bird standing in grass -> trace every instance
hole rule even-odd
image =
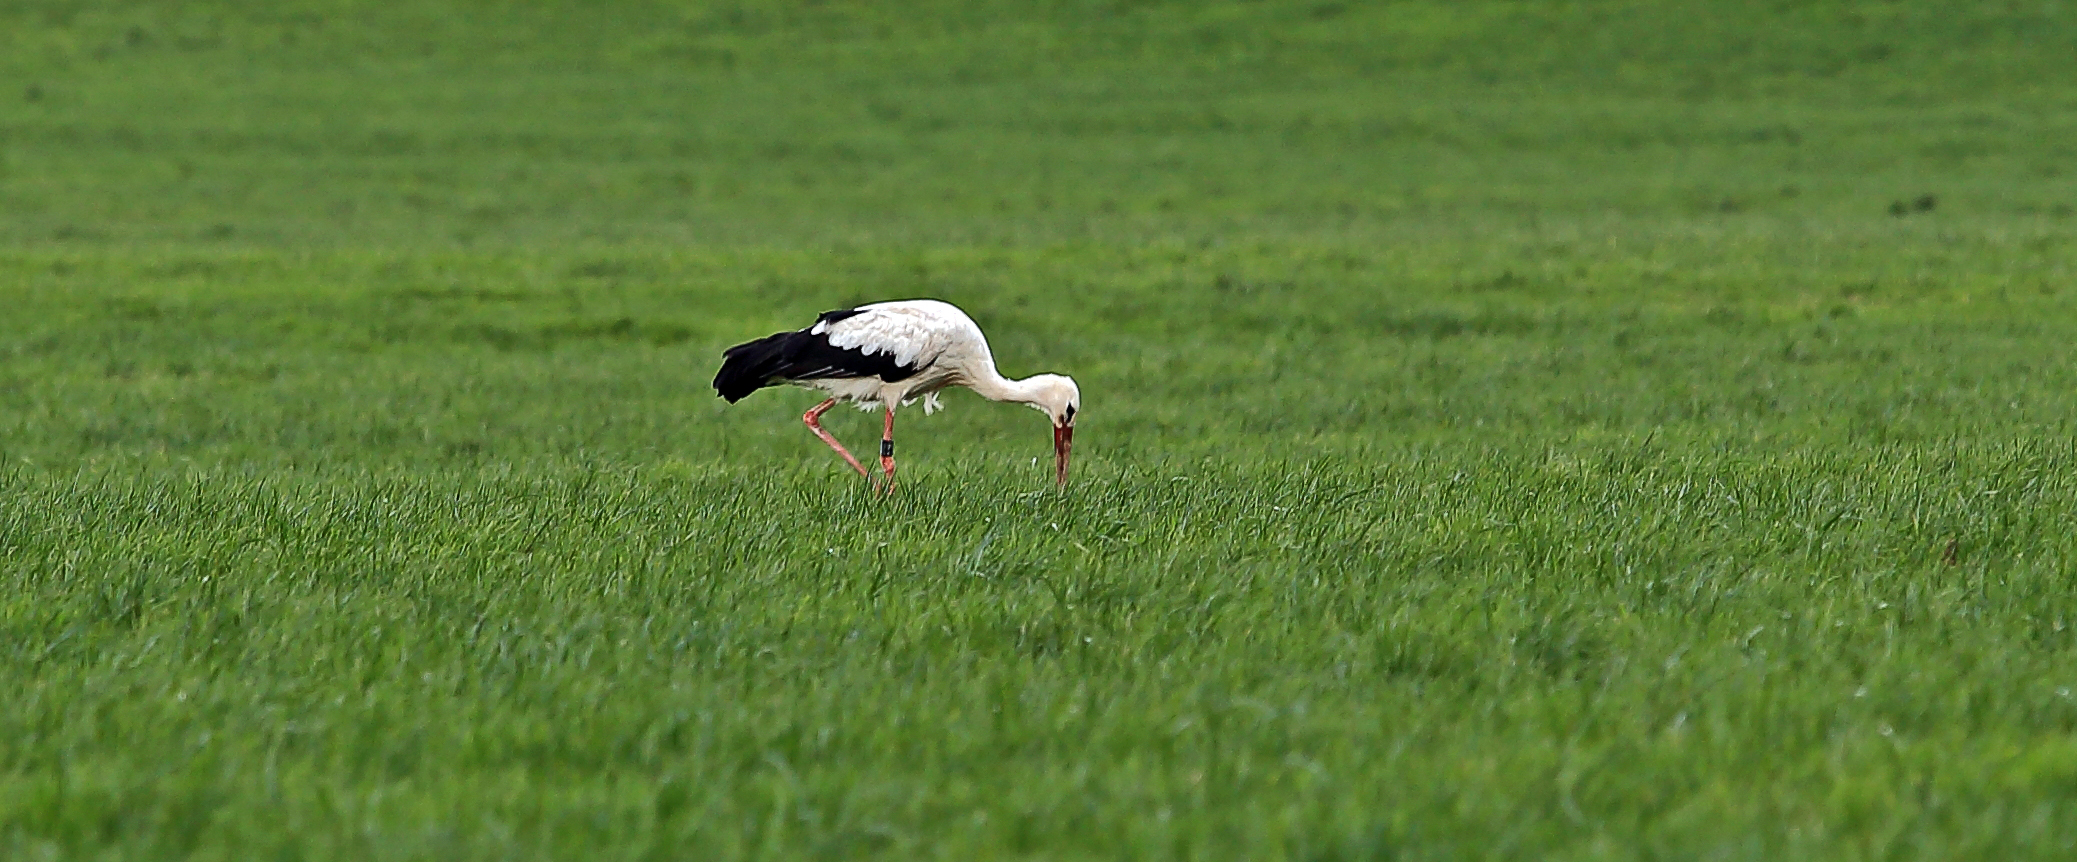
[[[731,404],[762,388],[784,383],[820,391],[830,396],[803,414],[805,424],[862,476],[871,479],[869,471],[819,424],[821,415],[839,402],[849,402],[866,411],[885,409],[885,429],[881,445],[882,489],[892,491],[895,470],[893,428],[896,409],[922,399],[925,414],[939,409],[937,394],[946,387],[963,386],[992,401],[1022,403],[1046,413],[1054,428],[1057,484],[1066,485],[1071,442],[1080,396],[1076,382],[1064,375],[1042,374],[1020,380],[1005,378],[997,370],[983,333],[969,316],[951,304],[933,299],[884,302],[825,312],[809,328],[776,334],[729,348],[712,385]]]

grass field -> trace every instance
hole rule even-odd
[[[0,849],[6,859],[2065,859],[2077,848],[2077,119],[2077,8],[2059,3],[741,3],[168,3],[18,0],[0,7]],[[798,424],[813,395],[780,389],[727,408],[707,388],[721,349],[856,301],[916,296],[952,299],[982,322],[1007,373],[1069,372],[1085,392],[1072,488],[1054,492],[1042,418],[953,392],[946,413],[904,421],[902,491],[878,500]],[[846,411],[831,428],[864,446],[878,422]]]

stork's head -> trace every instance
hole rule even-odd
[[[1064,486],[1067,478],[1071,444],[1075,420],[1080,408],[1080,393],[1077,384],[1069,377],[1053,374],[1041,374],[1023,381],[1033,396],[1030,405],[1048,415],[1054,427],[1057,463],[1056,478],[1058,483]]]
[[[1040,374],[1023,381],[1032,396],[1030,406],[1047,414],[1056,428],[1072,427],[1080,407],[1080,395],[1078,386],[1073,379],[1063,375],[1051,374]]]

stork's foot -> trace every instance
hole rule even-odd
[[[882,471],[881,480],[875,483],[875,489],[885,495],[891,496],[894,492],[895,486],[895,466],[892,457],[882,457],[881,462]]]

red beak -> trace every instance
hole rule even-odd
[[[1073,425],[1064,425],[1055,427],[1055,440],[1057,463],[1057,484],[1063,488],[1067,482],[1069,468],[1071,443],[1073,434]]]

